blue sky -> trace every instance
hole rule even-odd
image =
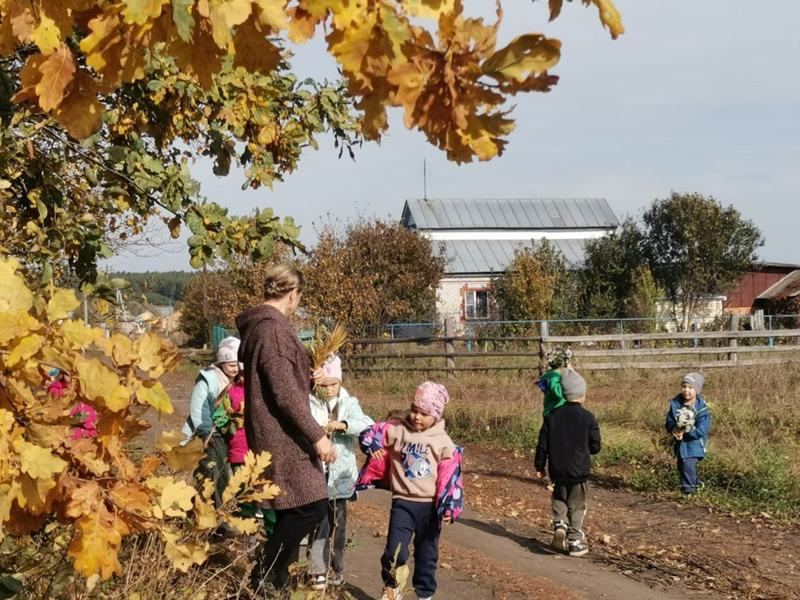
[[[547,1],[505,0],[501,44],[524,32],[539,31],[562,40],[562,61],[551,71],[562,78],[550,93],[519,96],[513,115],[518,123],[502,158],[459,166],[448,162],[442,152],[427,144],[422,133],[404,129],[399,108],[391,111],[389,132],[380,144],[364,144],[355,159],[340,158],[330,139],[321,138],[319,151],[307,150],[297,171],[272,189],[241,191],[242,175],[215,178],[208,162],[197,162],[191,170],[208,198],[228,207],[233,215],[270,205],[279,216],[291,215],[302,228],[301,241],[313,246],[316,225],[335,219],[342,222],[358,217],[399,218],[406,198],[423,196],[423,159],[427,164],[427,195],[432,198],[487,197],[605,197],[618,216],[639,215],[653,200],[667,197],[672,190],[700,192],[732,205],[761,229],[767,241],[759,256],[768,261],[800,263],[800,248],[793,244],[800,221],[800,94],[796,62],[800,56],[800,1],[774,0],[756,3],[751,0],[615,0],[627,32],[614,41],[601,26],[595,9],[576,2],[566,5],[558,21],[547,23]],[[170,252],[151,252],[149,257],[119,256],[108,263],[111,268],[122,270],[188,270],[188,253],[182,244],[173,245]],[[335,67],[318,40],[298,49],[293,64],[301,76],[335,77]],[[473,1],[466,6],[486,7],[494,3]]]

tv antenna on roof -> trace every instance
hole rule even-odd
[[[427,175],[426,160],[427,159],[423,158],[423,199],[427,201]]]

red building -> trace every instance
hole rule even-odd
[[[760,263],[756,268],[745,275],[734,290],[726,294],[727,298],[723,303],[723,309],[725,313],[749,314],[759,308],[764,308],[759,299],[765,292],[788,279],[797,277],[796,271],[800,270],[800,265],[779,263]]]

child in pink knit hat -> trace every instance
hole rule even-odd
[[[376,448],[366,450],[375,461],[386,461],[385,480],[393,497],[386,548],[381,559],[384,588],[382,599],[395,600],[404,595],[395,577],[396,569],[407,563],[412,533],[414,537],[414,572],[412,583],[418,598],[425,600],[432,597],[437,588],[436,577],[440,523],[452,521],[460,510],[461,502],[460,451],[446,432],[442,413],[450,398],[444,385],[428,381],[417,387],[408,413],[404,420],[387,422],[381,429],[380,440],[374,439]],[[364,431],[361,441],[363,450],[368,435]],[[448,490],[457,489],[454,499]]]

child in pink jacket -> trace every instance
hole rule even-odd
[[[436,573],[441,522],[451,522],[461,513],[462,491],[460,468],[460,450],[446,432],[442,413],[449,396],[445,387],[434,382],[425,382],[417,388],[410,410],[404,419],[375,424],[360,435],[361,448],[370,456],[360,475],[357,488],[376,486],[390,489],[393,497],[386,547],[381,560],[384,589],[382,600],[399,600],[403,593],[395,578],[396,569],[407,563],[409,556],[409,544],[413,534],[415,567],[412,582],[419,600],[431,599],[436,590]]]

